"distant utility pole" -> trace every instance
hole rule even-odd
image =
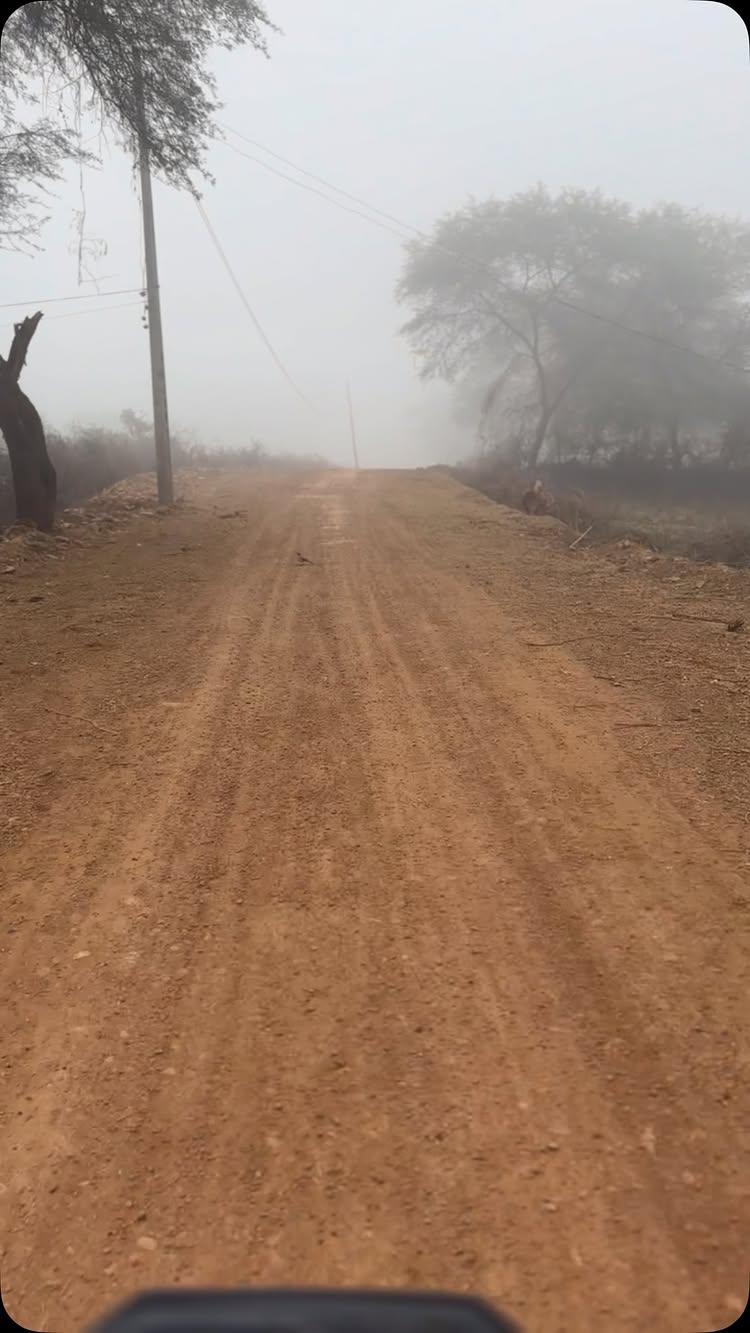
[[[139,69],[137,75],[136,90],[140,127],[138,146],[138,155],[141,189],[150,347],[158,499],[161,505],[172,505],[174,496],[165,368],[152,193],[142,82]]]
[[[352,446],[354,460],[355,470],[359,471],[359,465],[355,427],[350,386],[349,380],[347,380],[346,388],[347,392]]]

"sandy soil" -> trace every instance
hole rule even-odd
[[[746,1303],[748,1283],[748,832],[750,630],[729,634],[721,620],[750,613],[750,576],[571,550],[556,524],[517,515],[430,472],[184,478],[185,503],[166,515],[135,501],[99,506],[101,521],[60,541],[0,546],[0,682],[3,717],[0,823],[3,1036],[0,1201],[3,1300],[22,1326],[69,1333],[136,1289],[161,1284],[388,1284],[482,1292],[534,1333],[710,1330],[730,1325]]]

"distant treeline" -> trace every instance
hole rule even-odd
[[[674,467],[667,462],[623,458],[609,463],[591,464],[575,460],[559,463],[547,460],[539,464],[535,472],[555,495],[578,493],[585,496],[614,497],[652,507],[661,505],[693,507],[697,505],[750,506],[750,467],[731,467],[723,463],[694,461],[688,466]],[[516,477],[518,486],[527,486],[531,474],[509,466],[497,455],[487,454],[461,464],[454,470],[454,474],[491,488],[493,484],[506,485],[509,477]]]

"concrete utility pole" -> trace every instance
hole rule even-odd
[[[174,496],[165,368],[152,194],[148,147],[145,132],[146,122],[140,71],[136,88],[141,129],[139,134],[138,151],[143,222],[151,364],[154,426],[158,496],[159,504],[172,505]]]
[[[352,445],[355,469],[357,472],[359,469],[359,465],[355,427],[350,387],[349,379],[346,384],[350,424]]]

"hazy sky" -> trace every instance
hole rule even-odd
[[[464,6],[426,0],[268,0],[268,12],[284,33],[271,39],[270,61],[247,49],[216,57],[223,123],[420,229],[472,197],[503,196],[536,184],[598,188],[642,206],[666,200],[750,217],[750,69],[747,31],[735,12],[714,0],[471,0]],[[217,185],[205,189],[204,206],[257,315],[312,408],[297,399],[267,353],[217,257],[192,199],[156,183],[155,200],[171,421],[208,443],[238,444],[257,436],[273,449],[318,450],[336,462],[350,459],[344,382],[351,377],[362,463],[392,465],[447,461],[471,447],[471,437],[452,422],[449,392],[420,383],[398,328],[405,316],[393,296],[403,256],[397,237],[339,209],[217,143],[209,160]],[[63,428],[75,422],[115,425],[125,406],[151,414],[148,345],[138,307],[103,308],[138,298],[126,296],[44,305],[38,299],[93,290],[78,287],[75,212],[82,204],[76,172],[53,199],[42,255],[32,258],[0,253],[1,302],[28,301],[28,306],[5,311],[9,320],[39,307],[46,310],[23,381],[47,421]],[[122,152],[108,149],[101,168],[84,172],[87,239],[107,241],[107,254],[89,264],[103,291],[140,286],[142,279],[140,224],[131,166]],[[259,151],[228,135],[245,152]]]

